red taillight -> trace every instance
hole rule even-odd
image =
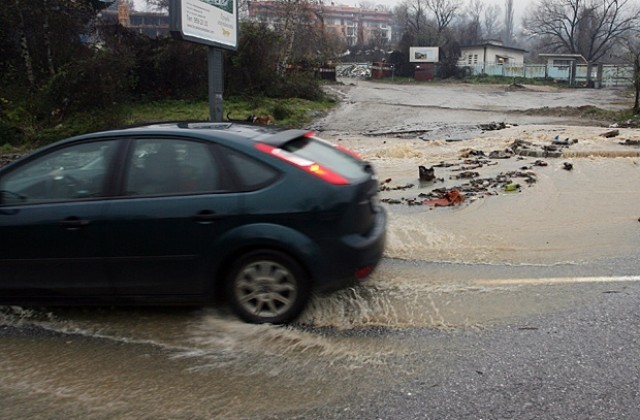
[[[302,158],[284,150],[262,143],[256,143],[256,148],[261,151],[276,157],[299,168],[328,182],[335,185],[348,185],[349,181],[339,174],[312,161]]]

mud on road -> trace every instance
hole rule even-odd
[[[342,102],[339,108],[313,126],[331,135],[381,134],[397,132],[436,132],[429,138],[434,140],[459,137],[470,138],[467,131],[472,130],[472,134],[481,134],[474,130],[475,125],[499,121],[520,125],[539,124],[600,126],[606,122],[581,119],[574,116],[564,117],[553,113],[553,109],[595,107],[607,110],[619,110],[631,107],[631,99],[624,89],[570,89],[545,86],[530,86],[480,85],[456,83],[402,85],[349,79],[343,79],[340,84],[328,86],[327,90],[337,96]],[[537,116],[531,110],[538,110]]]
[[[341,96],[342,103],[335,111],[313,125],[322,136],[351,148],[373,163],[384,186],[380,196],[390,211],[389,239],[386,256],[408,260],[494,264],[543,264],[572,263],[633,254],[639,245],[637,235],[640,200],[640,129],[618,127],[616,136],[604,136],[611,130],[606,122],[574,117],[532,115],[524,110],[592,106],[609,110],[630,108],[632,103],[622,90],[601,89],[513,88],[491,85],[441,84],[402,85],[359,81],[328,88]],[[461,205],[443,209],[423,205],[438,191],[454,189],[466,189],[467,200]],[[432,183],[419,182],[419,166],[435,169]],[[509,182],[519,187],[504,190]]]

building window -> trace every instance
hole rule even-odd
[[[473,63],[476,64],[478,63],[478,55],[476,54],[474,54]]]

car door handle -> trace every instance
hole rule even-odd
[[[73,216],[65,219],[60,222],[60,224],[64,229],[71,230],[77,230],[86,226],[89,224],[89,220],[83,219],[78,218],[78,217]]]
[[[221,218],[221,216],[210,210],[205,210],[201,211],[192,218],[197,222],[201,224],[207,224],[211,223],[216,220]]]

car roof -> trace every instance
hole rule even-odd
[[[151,135],[182,135],[187,134],[201,138],[225,139],[231,141],[251,140],[255,142],[262,142],[276,147],[284,144],[299,137],[313,135],[314,133],[308,130],[288,129],[276,126],[266,126],[247,124],[241,124],[229,122],[164,122],[135,126],[121,129],[111,130],[88,134],[73,139],[86,139],[108,135],[125,136],[133,134],[138,135],[142,134]]]
[[[17,164],[54,148],[63,147],[68,144],[112,137],[125,138],[132,135],[153,136],[159,136],[164,137],[173,135],[180,136],[187,134],[193,138],[214,140],[229,144],[260,142],[276,147],[280,147],[290,141],[298,138],[311,136],[316,134],[309,130],[289,129],[277,126],[270,126],[225,122],[162,122],[134,126],[130,127],[89,133],[65,139],[42,147],[4,166],[0,167],[0,171],[5,171]]]

